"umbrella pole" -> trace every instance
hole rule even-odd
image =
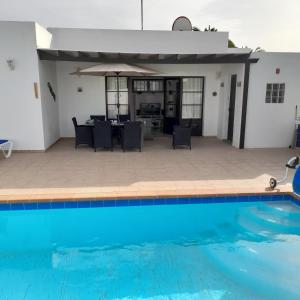
[[[120,121],[119,115],[120,113],[120,106],[119,99],[120,101],[119,96],[119,72],[116,72],[117,78],[117,106],[118,110],[117,115],[117,120],[119,124]]]

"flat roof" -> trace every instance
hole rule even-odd
[[[120,30],[98,29],[87,29],[51,28],[47,31],[52,34],[51,44],[45,47],[52,49],[66,50],[110,52],[133,53],[147,53],[151,54],[162,53],[166,54],[171,53],[185,54],[200,53],[220,53],[227,52],[228,46],[228,33],[222,32],[173,31],[147,30]]]

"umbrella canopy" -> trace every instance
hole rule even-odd
[[[156,74],[156,72],[150,69],[133,65],[118,63],[108,63],[106,64],[102,63],[104,64],[99,64],[91,67],[79,69],[75,72],[71,73],[71,75],[81,75],[102,76],[117,76],[121,75],[124,76],[151,75]]]

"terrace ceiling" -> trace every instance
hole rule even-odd
[[[65,61],[92,62],[119,63],[130,63],[175,64],[213,64],[236,63],[255,63],[259,60],[257,59],[250,58],[251,53],[234,53],[212,54],[158,54],[136,53],[123,53],[101,52],[72,51],[66,50],[41,49],[37,49],[40,60]]]

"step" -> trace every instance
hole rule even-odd
[[[238,224],[248,232],[265,236],[268,236],[282,233],[291,234],[300,234],[300,222],[296,219],[291,219],[287,217],[281,217],[268,213],[262,212],[255,208],[250,208],[248,209],[243,209],[239,214],[237,218]]]
[[[278,295],[278,299],[299,299],[300,291],[300,286],[298,283],[298,278],[300,266],[300,259],[298,255],[299,249],[300,237],[290,236],[282,236],[282,240],[263,242],[256,242],[242,241],[235,243],[229,243],[210,245],[206,246],[206,253],[210,259],[220,270],[233,280],[246,287],[259,291],[267,296]],[[285,238],[287,242],[282,242]]]

